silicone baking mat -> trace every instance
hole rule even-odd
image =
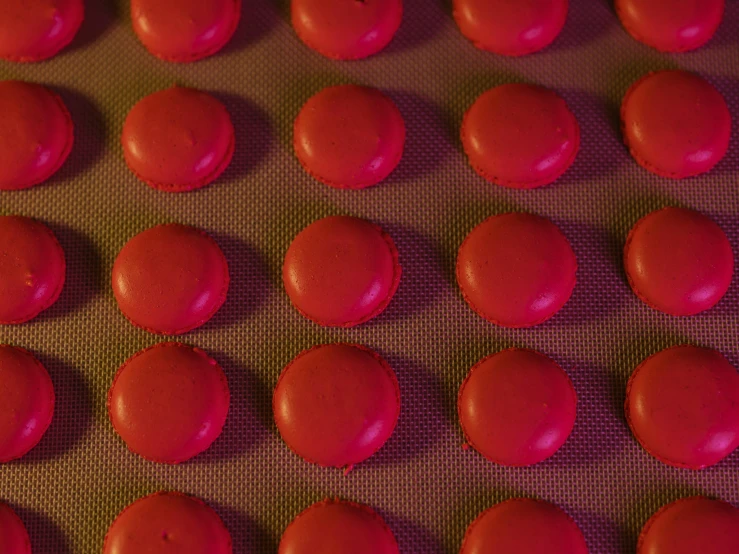
[[[39,218],[53,228],[68,256],[68,280],[59,302],[30,324],[0,327],[0,342],[31,348],[48,368],[57,392],[56,417],[40,445],[20,461],[0,466],[0,498],[16,508],[29,529],[35,554],[100,553],[106,528],[124,506],[146,493],[171,488],[199,496],[217,509],[233,534],[235,553],[275,553],[282,530],[300,510],[323,497],[338,496],[369,504],[384,514],[405,554],[455,553],[468,523],[484,508],[511,496],[534,496],[557,503],[578,520],[592,553],[633,553],[639,528],[659,506],[682,496],[700,493],[739,503],[739,452],[715,467],[698,472],[670,468],[649,457],[629,434],[622,411],[626,378],[643,357],[671,345],[687,342],[715,348],[739,365],[739,284],[736,278],[723,302],[703,315],[678,319],[651,311],[631,293],[622,270],[621,253],[627,230],[640,217],[661,206],[682,204],[715,217],[739,255],[739,134],[735,125],[729,154],[710,174],[680,182],[659,178],[637,166],[623,146],[618,128],[618,105],[629,84],[650,70],[678,67],[698,72],[723,92],[735,122],[739,120],[739,0],[727,0],[724,22],[709,45],[693,53],[662,56],[625,34],[607,0],[574,0],[563,33],[548,50],[516,60],[478,51],[458,33],[447,1],[406,0],[403,24],[393,43],[378,56],[359,62],[332,62],[302,46],[289,25],[287,0],[247,0],[237,36],[221,54],[196,64],[174,65],[153,58],[140,46],[131,30],[125,1],[87,0],[87,19],[72,47],[50,61],[33,65],[0,63],[0,77],[42,82],[62,94],[76,123],[76,142],[70,160],[50,182],[28,191],[0,194],[0,210]],[[136,351],[165,339],[133,328],[117,310],[109,282],[113,258],[128,238],[152,225],[173,221],[194,225],[214,234],[229,260],[233,283],[226,304],[209,324],[181,339],[208,351],[225,367],[232,393],[232,407],[223,435],[208,452],[181,466],[154,465],[128,452],[113,431],[105,411],[106,392],[119,365]],[[394,366],[402,391],[402,412],[397,430],[383,450],[348,474],[305,464],[281,442],[271,417],[271,391],[283,366],[305,347],[335,341],[356,341],[378,350]],[[552,459],[530,468],[504,469],[463,448],[455,412],[456,392],[471,365],[486,354],[511,346],[533,347],[556,359],[571,375],[579,395],[578,418],[571,438]],[[531,211],[551,218],[571,240],[579,261],[578,284],[570,301],[554,319],[531,330],[508,330],[488,324],[466,307],[452,277],[456,250],[468,231],[487,216],[510,210]],[[290,305],[281,285],[280,264],[292,237],[309,222],[329,214],[351,214],[379,222],[396,241],[405,275],[390,309],[372,322],[351,330],[323,329],[302,318]],[[468,167],[457,136],[464,109],[485,89],[513,80],[553,87],[565,98],[581,124],[582,148],[572,168],[554,185],[534,191],[514,191],[484,182]],[[237,151],[231,167],[212,187],[186,194],[159,193],[138,181],[125,166],[118,140],[127,110],[142,96],[176,83],[210,91],[227,103],[237,129]],[[350,82],[378,87],[393,97],[405,118],[408,131],[406,154],[395,173],[382,185],[360,192],[332,190],[306,176],[291,151],[291,125],[303,101],[324,86]]]

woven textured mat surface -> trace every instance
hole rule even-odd
[[[288,22],[286,0],[248,0],[237,35],[223,53],[200,63],[174,66],[151,57],[135,40],[123,1],[89,0],[87,19],[73,46],[51,61],[35,65],[0,64],[0,79],[17,78],[48,84],[64,98],[76,123],[76,143],[68,164],[47,184],[27,191],[0,194],[0,211],[39,218],[54,229],[68,257],[68,282],[58,303],[28,325],[0,327],[0,341],[32,349],[49,370],[58,394],[55,419],[40,445],[22,460],[0,466],[0,498],[16,508],[30,530],[35,554],[99,553],[107,527],[123,507],[140,496],[164,488],[195,494],[216,508],[232,532],[236,553],[274,553],[282,530],[301,509],[322,498],[336,495],[372,505],[386,517],[405,554],[456,553],[467,525],[482,509],[514,495],[536,496],[559,504],[578,520],[592,553],[633,553],[639,528],[660,505],[685,495],[701,493],[739,503],[739,452],[713,468],[698,472],[670,468],[649,457],[630,436],[622,411],[627,376],[643,357],[683,341],[715,348],[739,365],[739,284],[736,278],[723,302],[706,314],[678,319],[651,311],[631,293],[622,270],[621,252],[627,231],[638,218],[661,206],[680,205],[706,212],[720,223],[739,254],[739,134],[736,127],[728,156],[708,175],[676,183],[647,173],[629,157],[618,131],[618,105],[629,84],[650,70],[679,67],[699,72],[724,94],[735,122],[739,121],[739,0],[727,0],[725,19],[714,40],[698,52],[665,56],[635,42],[622,30],[608,0],[573,0],[565,29],[552,47],[532,56],[512,60],[478,51],[459,34],[444,0],[405,0],[404,24],[388,50],[366,61],[340,63],[324,59],[299,43]],[[208,452],[178,467],[155,465],[129,453],[113,431],[105,411],[105,395],[118,366],[133,353],[164,339],[133,328],[117,310],[108,280],[114,257],[128,238],[153,225],[173,221],[199,226],[215,236],[229,260],[233,283],[226,304],[208,325],[181,338],[210,352],[225,367],[232,393],[232,407],[224,433]],[[305,347],[332,341],[356,341],[378,350],[395,367],[402,392],[402,413],[396,433],[379,453],[344,477],[341,471],[311,467],[292,454],[280,440],[271,418],[271,391],[283,366]],[[572,377],[579,396],[578,418],[572,437],[551,460],[530,468],[506,469],[461,448],[463,440],[455,415],[456,392],[468,370],[481,356],[511,346],[532,347],[556,359]],[[579,261],[578,284],[568,305],[548,323],[529,330],[506,330],[486,323],[466,306],[453,280],[454,257],[465,234],[488,215],[520,209],[551,217],[571,240]],[[374,321],[353,330],[321,329],[301,317],[290,305],[280,281],[281,260],[293,236],[312,220],[331,214],[351,214],[379,222],[396,241],[405,275],[390,309]],[[532,191],[515,191],[485,183],[467,164],[457,137],[464,109],[485,89],[509,81],[533,82],[558,90],[580,121],[583,147],[571,170],[555,185]],[[206,190],[176,195],[156,192],[137,180],[125,166],[118,140],[126,113],[140,97],[175,83],[211,91],[227,103],[237,129],[237,153],[226,174]],[[362,192],[335,191],[307,177],[291,151],[291,125],[303,101],[325,86],[347,82],[377,86],[395,99],[407,122],[407,154],[387,183]]]

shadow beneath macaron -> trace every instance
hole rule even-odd
[[[374,56],[378,56],[400,54],[417,48],[432,41],[448,24],[454,24],[448,19],[448,15],[441,2],[425,0],[403,0],[403,17],[400,27],[391,41],[385,49]]]
[[[739,88],[739,78],[726,76],[699,73],[699,75],[715,87],[724,98],[731,117],[731,136],[728,149],[724,157],[709,171],[697,178],[705,179],[707,188],[712,186],[712,180],[716,178],[723,180],[731,180],[733,185],[739,180],[739,148],[737,148],[737,138],[739,134],[739,97],[736,93]],[[682,180],[689,182],[694,179],[689,179]],[[739,1],[734,3],[739,5]]]
[[[417,522],[410,518],[382,511],[380,514],[383,519],[390,529],[396,539],[400,553],[435,554],[445,554],[445,551],[440,541],[427,529]]]
[[[241,15],[238,26],[230,40],[216,56],[223,54],[237,53],[255,45],[270,33],[280,22],[280,15],[276,8],[270,0],[242,0]]]
[[[570,3],[565,24],[561,32],[550,45],[540,52],[544,53],[558,54],[568,51],[575,51],[586,47],[620,25],[611,0],[592,0],[584,2]],[[535,56],[537,52],[530,55]]]
[[[16,506],[11,506],[22,521],[29,535],[31,546],[31,551],[35,554],[72,554],[72,549],[64,533],[57,524],[50,519],[49,516],[40,511]],[[1,543],[0,545],[0,552],[4,552]]]
[[[597,514],[589,510],[582,509],[576,506],[568,506],[565,511],[570,515],[583,533],[589,552],[604,554],[617,554],[633,552],[636,542],[631,540],[631,537],[624,528],[611,518],[601,514]]]
[[[270,532],[236,507],[230,506],[216,502],[208,502],[208,505],[216,511],[223,521],[230,534],[234,553],[253,554],[270,554],[277,551],[277,543]]]
[[[85,2],[84,11],[84,18],[79,30],[69,46],[62,50],[61,54],[72,53],[92,46],[117,23],[118,7],[115,0],[96,0]]]
[[[709,318],[713,316],[729,318],[736,318],[738,313],[737,308],[739,305],[739,272],[736,268],[739,258],[739,214],[732,214],[732,215],[707,212],[702,212],[706,215],[712,218],[721,228],[725,234],[731,246],[732,251],[734,255],[735,267],[729,288],[723,298],[713,307],[698,316]],[[738,360],[732,362],[739,370]],[[730,357],[734,353],[729,353]],[[732,209],[736,210],[736,206]]]

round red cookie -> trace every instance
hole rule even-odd
[[[556,554],[588,554],[588,549],[583,536],[577,524],[561,509],[550,503],[533,499],[515,498],[495,505],[481,513],[470,525],[465,534],[459,554],[517,553]]]
[[[201,326],[209,320],[225,302],[229,283],[229,273],[226,259],[216,242],[206,233],[196,228],[179,224],[166,224],[154,227],[140,233],[128,241],[118,255],[113,266],[112,279],[113,292],[119,307],[123,313],[133,324],[150,332],[171,335],[182,334]]]
[[[24,349],[0,344],[0,464],[22,457],[37,445],[47,430],[53,418],[55,399],[53,384],[44,366],[29,352]]]
[[[241,12],[241,0],[131,0],[131,17],[134,30],[141,42],[151,54],[166,61],[177,62],[191,62],[207,57],[221,50],[232,37],[238,25]]]
[[[0,4],[0,58],[18,62],[34,62],[51,58],[70,43],[77,33],[84,18],[84,0],[3,0]]]
[[[701,552],[709,552],[713,554],[736,554],[739,550],[739,510],[727,502],[697,496],[681,499],[664,506],[650,518],[643,528],[638,541],[637,554],[693,554]]]
[[[679,70],[670,70],[651,73],[636,81],[626,93],[621,108],[621,124],[625,142],[635,160],[644,168],[660,176],[678,179],[697,175],[709,171],[723,158],[728,149],[731,130],[731,117],[724,98],[711,84],[694,74]]]
[[[668,207],[651,213],[639,220],[629,233],[624,250],[624,263],[628,280],[634,293],[650,307],[675,316],[691,315],[707,310],[719,302],[728,289],[732,280],[734,261],[731,245],[721,228],[711,218],[690,209]]]
[[[403,8],[401,0],[291,0],[291,16],[293,28],[298,36],[308,47],[329,58],[341,60],[349,60],[365,58],[383,50],[390,42],[401,24]]]
[[[387,306],[398,288],[401,274],[397,250],[391,238],[379,227],[365,220],[347,216],[331,216],[317,221],[305,228],[295,237],[286,254],[283,267],[283,283],[293,305],[304,316],[323,326],[351,327],[365,322],[380,314]]]
[[[378,354],[363,346],[346,344],[328,344],[314,347],[301,353],[287,365],[280,376],[274,392],[273,407],[275,421],[282,438],[294,452],[309,462],[328,467],[350,467],[370,457],[387,441],[394,431],[400,412],[400,391],[394,372]]]
[[[514,2],[507,0],[453,0],[453,15],[460,30],[477,48],[506,56],[519,56],[529,54],[540,50],[551,44],[561,31],[565,23],[568,10],[568,0],[519,0]]]
[[[217,362],[200,349],[172,342],[158,344],[138,352],[123,364],[118,371],[108,394],[107,408],[114,428],[131,451],[149,460],[161,463],[176,464],[187,460],[206,450],[220,435],[228,414],[230,397],[226,377]]]
[[[530,466],[551,457],[567,440],[575,423],[577,398],[573,385],[567,374],[554,361],[535,351],[515,348],[490,355],[473,366],[463,383],[458,396],[458,412],[462,428],[469,445],[493,462],[509,466]]]
[[[45,225],[30,218],[18,216],[0,216],[0,324],[17,324],[29,321],[56,302],[62,291],[66,275],[66,265],[64,252],[52,231]]]
[[[627,32],[636,40],[663,52],[681,52],[693,50],[703,45],[712,38],[722,20],[725,0],[615,0],[616,13]]]
[[[139,499],[125,508],[114,521],[106,534],[103,546],[103,554],[191,554],[232,554],[232,542],[229,532],[216,512],[206,504],[198,499],[176,492],[167,492],[161,491]]]
[[[718,351],[689,345],[670,347],[649,357],[638,366],[629,379],[625,407],[626,419],[636,439],[647,452],[665,464],[683,468],[700,469],[716,464],[734,451],[739,445],[739,373]]]
[[[235,147],[234,130],[229,113],[222,103],[209,94],[191,88],[173,87],[150,95],[142,99],[131,109],[124,123],[122,141],[126,163],[138,178],[154,188],[169,192],[184,192],[204,187],[218,178],[231,162]]]
[[[3,554],[31,554],[31,547],[29,537],[25,527],[20,519],[14,511],[4,503],[0,502],[0,542]]]
[[[312,505],[297,516],[287,528],[283,534],[279,545],[278,554],[345,554],[349,552],[356,554],[399,554],[399,549],[393,534],[380,515],[367,506],[338,500],[325,500]]]
[[[295,121],[294,128],[294,149],[301,164],[308,173],[319,181],[336,188],[359,189],[374,185],[386,179],[399,163],[403,153],[406,131],[402,115],[392,100],[376,89],[353,85],[344,85],[325,88],[306,102]]]
[[[456,278],[465,299],[472,309],[492,323],[506,327],[530,327],[546,321],[562,308],[572,294],[576,281],[577,260],[568,240],[554,224],[546,218],[526,213],[508,213],[488,218],[472,230],[460,247],[456,267]]]
[[[552,91],[538,86],[523,84],[506,84],[491,89],[480,96],[464,115],[461,131],[461,140],[470,163],[477,173],[492,183],[513,188],[527,189],[540,187],[555,181],[571,166],[579,150],[580,134],[578,122],[562,98]]]
[[[74,137],[74,126],[70,115],[65,105],[59,96],[47,88],[37,84],[11,80],[0,82],[0,167],[0,189],[5,191],[26,189],[49,179],[65,162],[72,148]]]

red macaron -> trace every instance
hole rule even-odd
[[[12,509],[4,503],[0,502],[0,545],[3,554],[32,554],[30,540],[27,531],[22,521]]]
[[[336,188],[359,189],[374,185],[386,179],[399,163],[403,153],[406,132],[403,117],[393,101],[376,89],[353,85],[327,87],[306,101],[295,121],[293,142],[295,152],[304,169],[312,176],[323,183]]]
[[[712,169],[724,156],[728,149],[731,131],[731,116],[723,96],[709,83],[697,75],[682,70],[666,70],[648,74],[634,83],[626,93],[621,108],[621,125],[625,142],[632,156],[642,167],[660,176],[677,179],[699,175]]]
[[[635,369],[628,382],[625,409],[626,419],[636,439],[647,452],[662,462],[672,466],[697,470],[716,464],[729,455],[739,446],[739,374],[724,356],[714,350],[688,345],[682,345],[669,348],[650,356]]]
[[[131,109],[124,123],[122,141],[126,163],[136,176],[153,188],[169,192],[184,192],[204,187],[218,178],[231,162],[235,147],[235,135],[229,112],[221,102],[209,94],[191,88],[173,87],[152,94],[142,99]]]
[[[675,316],[693,315],[711,308],[725,295],[731,283],[734,265],[734,259],[730,243],[721,228],[710,218],[698,212],[682,208],[669,207],[652,212],[638,221],[629,233],[624,250],[624,264],[628,280],[634,293],[650,307]]]

